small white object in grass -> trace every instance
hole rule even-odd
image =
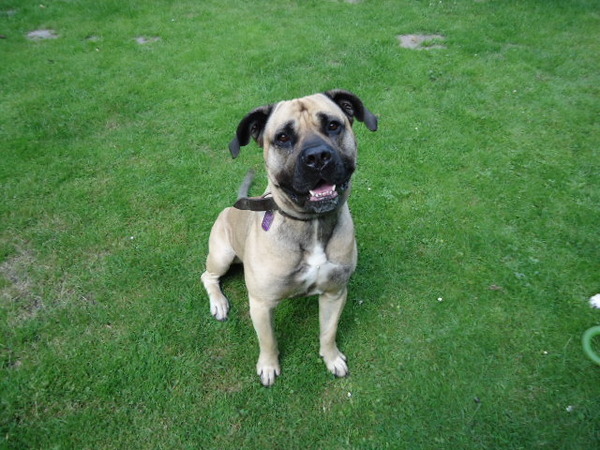
[[[350,392],[348,392],[347,395],[348,398],[351,398],[352,397],[352,393]]]
[[[590,305],[591,307],[600,309],[600,294],[595,294],[597,295],[592,296],[589,301],[590,301]]]
[[[438,297],[437,301],[438,299],[438,302],[443,302],[443,297]]]
[[[572,413],[574,410],[574,406],[570,405],[566,407],[566,411],[570,413]]]

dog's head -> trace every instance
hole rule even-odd
[[[349,194],[350,180],[356,166],[357,146],[352,128],[353,120],[363,121],[369,130],[377,131],[377,118],[366,108],[358,97],[348,91],[333,90],[323,93],[260,107],[250,112],[238,125],[236,136],[229,145],[232,156],[237,158],[241,147],[247,145],[253,137],[263,149],[270,185],[275,202],[284,211],[296,216],[304,217],[333,211],[345,202]]]

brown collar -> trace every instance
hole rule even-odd
[[[270,211],[279,210],[279,209],[270,193],[268,193],[260,197],[243,197],[237,200],[234,207],[241,210],[260,211]]]
[[[268,193],[261,197],[243,197],[238,199],[234,205],[235,208],[242,210],[259,211],[257,212],[265,211],[261,226],[264,231],[269,231],[274,219],[274,211],[279,209],[277,206],[270,193]]]
[[[314,220],[314,217],[306,218],[295,217],[285,212],[278,207],[271,194],[267,193],[260,197],[245,197],[239,198],[233,206],[237,209],[255,211],[259,212],[264,211],[268,213],[269,220],[272,220],[273,212],[277,211],[284,216],[290,219],[306,222]]]

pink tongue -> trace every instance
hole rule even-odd
[[[336,185],[324,184],[317,187],[310,191],[310,196],[311,194],[310,201],[316,201],[329,198],[335,198],[339,194],[335,191]]]

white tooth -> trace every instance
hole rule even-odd
[[[310,195],[314,197],[321,197],[329,195],[331,195],[335,192],[336,186],[334,184],[331,190],[319,193],[315,193],[313,190],[309,190]]]

